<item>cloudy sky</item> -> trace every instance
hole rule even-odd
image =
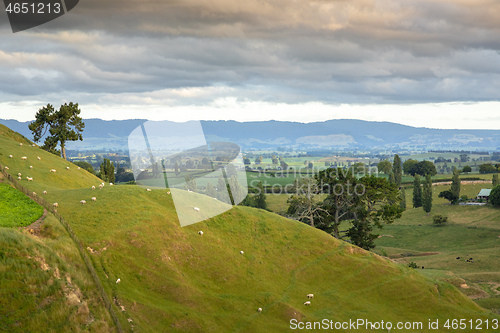
[[[0,117],[31,121],[39,108],[49,103],[56,105],[71,101],[80,103],[83,118],[121,119],[140,118],[182,121],[193,119],[233,119],[242,121],[275,119],[308,122],[340,118],[349,118],[397,122],[410,125],[443,128],[500,128],[500,1],[492,0],[237,0],[82,0],[71,12],[42,26],[13,34],[5,11],[0,12]]]

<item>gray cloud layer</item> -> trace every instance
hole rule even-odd
[[[66,95],[78,95],[81,102],[93,103],[97,100],[118,102],[120,93],[138,93],[144,100],[159,101],[170,105],[205,104],[217,98],[232,97],[242,100],[295,103],[318,101],[329,103],[408,103],[462,101],[498,101],[500,97],[500,38],[500,2],[493,0],[438,0],[432,1],[410,0],[338,0],[334,1],[266,0],[230,1],[226,0],[147,1],[115,0],[107,1],[85,0],[65,16],[37,28],[12,35],[5,19],[0,25],[0,96],[1,100],[41,99]],[[203,88],[186,93],[182,88]]]

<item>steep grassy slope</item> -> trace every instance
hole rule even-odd
[[[45,164],[34,181],[24,184],[36,190],[51,189],[46,197],[49,202],[59,202],[58,212],[66,219],[86,246],[107,291],[114,301],[124,328],[150,332],[283,332],[289,329],[291,319],[306,321],[326,319],[337,321],[364,319],[372,321],[421,321],[426,325],[429,319],[465,318],[470,319],[498,318],[480,308],[451,285],[429,280],[417,271],[395,264],[343,242],[338,241],[323,232],[265,211],[239,206],[212,219],[182,228],[178,222],[171,196],[164,190],[149,191],[135,186],[105,186],[103,190],[91,190],[91,186],[101,183],[98,179],[51,155],[28,146],[23,156],[39,154]],[[8,155],[21,148],[10,140],[0,137],[0,165],[9,162]],[[200,195],[198,201],[200,207],[223,204]],[[315,293],[310,306],[304,305],[308,293]],[[11,164],[25,172],[27,165]],[[55,175],[48,170],[60,168]],[[446,328],[432,332],[450,332]],[[79,203],[83,199],[87,200],[86,206]],[[97,202],[88,200],[95,195]],[[256,311],[261,306],[262,314]]]
[[[54,216],[48,214],[39,233],[33,235],[22,229],[0,227],[0,332],[115,332],[115,328],[97,293],[92,279],[86,268],[74,243]],[[3,206],[0,215],[7,209]]]

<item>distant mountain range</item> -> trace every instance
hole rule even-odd
[[[244,122],[230,121],[201,121],[206,138],[212,141],[229,141],[240,145],[244,150],[289,148],[298,149],[316,149],[361,150],[365,149],[390,150],[474,150],[489,151],[500,150],[500,130],[452,130],[420,128],[387,122],[376,122],[347,119],[341,119],[321,122],[305,123],[277,121]],[[69,142],[68,149],[127,149],[127,137],[134,129],[148,120],[141,119],[107,121],[98,119],[85,119],[84,141]],[[1,123],[31,139],[32,135],[28,128],[29,122],[19,122],[15,120],[6,120],[0,119]]]

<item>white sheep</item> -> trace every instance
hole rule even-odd
[[[36,196],[36,192],[32,192],[33,196]]]
[[[30,169],[33,169],[33,166],[30,166]]]
[[[96,197],[92,197],[91,199],[94,203],[95,202],[97,201]]]
[[[167,194],[168,195],[172,192],[168,191]]]
[[[59,206],[57,202],[55,203],[53,203],[53,207],[58,207]]]
[[[104,185],[102,184],[100,184],[99,187],[99,189],[102,189]]]
[[[193,208],[195,211],[200,212],[200,208],[196,207],[193,207]]]
[[[18,173],[19,178],[21,176],[23,175],[20,173]]]
[[[18,145],[22,146],[24,144],[21,143]]]
[[[310,301],[306,301],[305,303],[304,301],[304,305],[311,305],[311,302]]]
[[[4,167],[5,170],[9,170],[9,167],[7,166]]]
[[[314,295],[312,294],[308,294],[307,297],[308,298],[310,299],[314,297]]]
[[[70,169],[69,165],[68,167],[66,167],[67,170],[71,170]]]
[[[258,310],[259,314],[260,313],[262,312],[262,308],[259,307]]]
[[[26,156],[22,156],[21,159],[22,160],[27,160],[27,157]]]
[[[28,182],[29,181],[33,181],[33,178],[31,177],[27,177]]]
[[[18,180],[21,180],[22,178],[23,177],[18,177]]]
[[[146,191],[151,192],[149,191],[153,191],[151,189],[147,188]]]
[[[35,144],[32,144],[32,147],[35,147]]]
[[[114,183],[109,183],[110,186],[114,185],[112,184]]]
[[[37,158],[38,160],[42,160],[41,159],[38,155]]]
[[[203,236],[203,231],[198,231],[198,234],[201,236]]]
[[[78,167],[78,171],[79,170],[82,168]]]
[[[243,256],[244,252],[245,251],[240,251],[240,255],[241,253]]]
[[[43,193],[41,194],[46,195],[47,193],[47,191],[43,191]]]
[[[86,204],[86,201],[85,200],[81,200],[80,202],[82,205]]]
[[[95,186],[92,186],[92,190],[95,190]]]
[[[13,158],[13,155],[9,155],[9,158]]]
[[[50,172],[55,173],[56,173],[56,169],[51,169]]]
[[[119,277],[116,281],[117,284],[121,282],[121,280]]]

